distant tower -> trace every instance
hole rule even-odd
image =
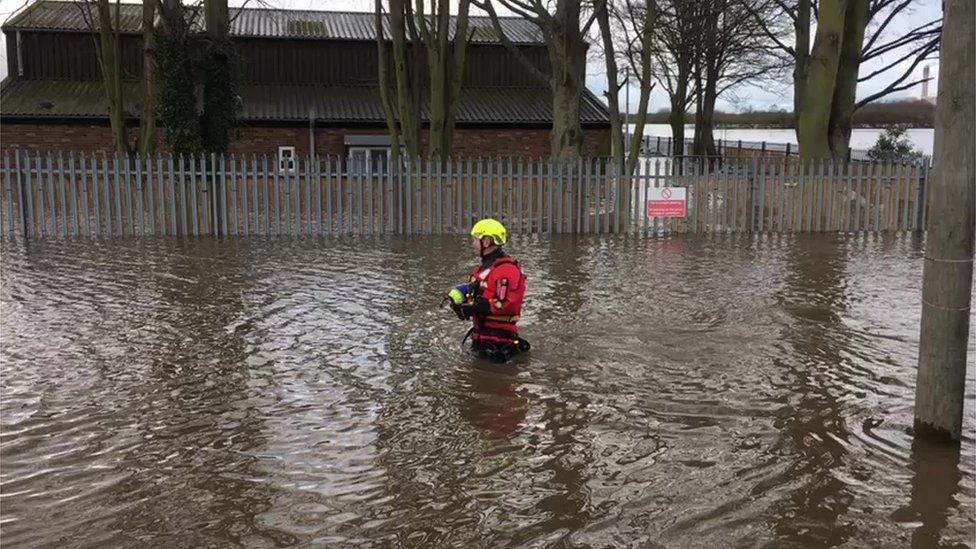
[[[930,66],[926,65],[923,69],[922,95],[922,100],[929,100],[929,86],[930,70]]]

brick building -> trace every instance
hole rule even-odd
[[[231,153],[260,153],[329,154],[385,156],[389,143],[377,86],[377,57],[373,14],[363,13],[231,8],[231,33],[240,55],[242,111],[230,145]],[[8,76],[0,86],[0,117],[3,149],[110,151],[112,143],[94,44],[76,3],[41,0],[26,7],[1,27],[7,41]],[[472,17],[472,33],[454,137],[456,155],[550,155],[551,95],[500,43],[488,18]],[[142,70],[139,4],[121,4],[121,53],[123,69],[130,79],[125,84],[125,109],[134,141],[139,120],[139,80]],[[609,121],[605,106],[587,90],[581,104],[585,156],[607,154]],[[547,52],[537,29],[529,21],[506,17],[502,22],[506,34],[535,65],[547,69]]]

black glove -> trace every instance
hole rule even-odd
[[[465,303],[461,304],[456,304],[451,301],[450,305],[452,309],[460,320],[469,320],[472,314],[473,306],[469,304]]]

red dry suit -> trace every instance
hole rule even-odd
[[[518,336],[517,323],[520,317],[526,286],[526,278],[516,260],[506,255],[503,250],[499,249],[483,258],[481,264],[474,271],[470,279],[470,286],[474,297],[471,315],[473,326],[469,333],[473,343],[473,350],[477,351],[486,347],[503,349],[509,346],[513,347],[511,354],[518,351],[527,350],[527,345]]]

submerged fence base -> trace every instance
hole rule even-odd
[[[569,163],[535,158],[412,159],[392,168],[359,163],[341,157],[305,158],[283,166],[269,156],[119,156],[15,152],[4,155],[0,228],[5,236],[26,238],[67,237],[314,235],[341,234],[434,234],[467,232],[475,220],[490,216],[502,220],[512,233],[631,233],[649,235],[676,233],[924,230],[926,223],[926,166],[820,162],[802,164],[790,158],[646,158],[630,176],[605,159],[587,159]],[[647,203],[652,188],[681,187],[688,189],[685,218],[649,217]]]

